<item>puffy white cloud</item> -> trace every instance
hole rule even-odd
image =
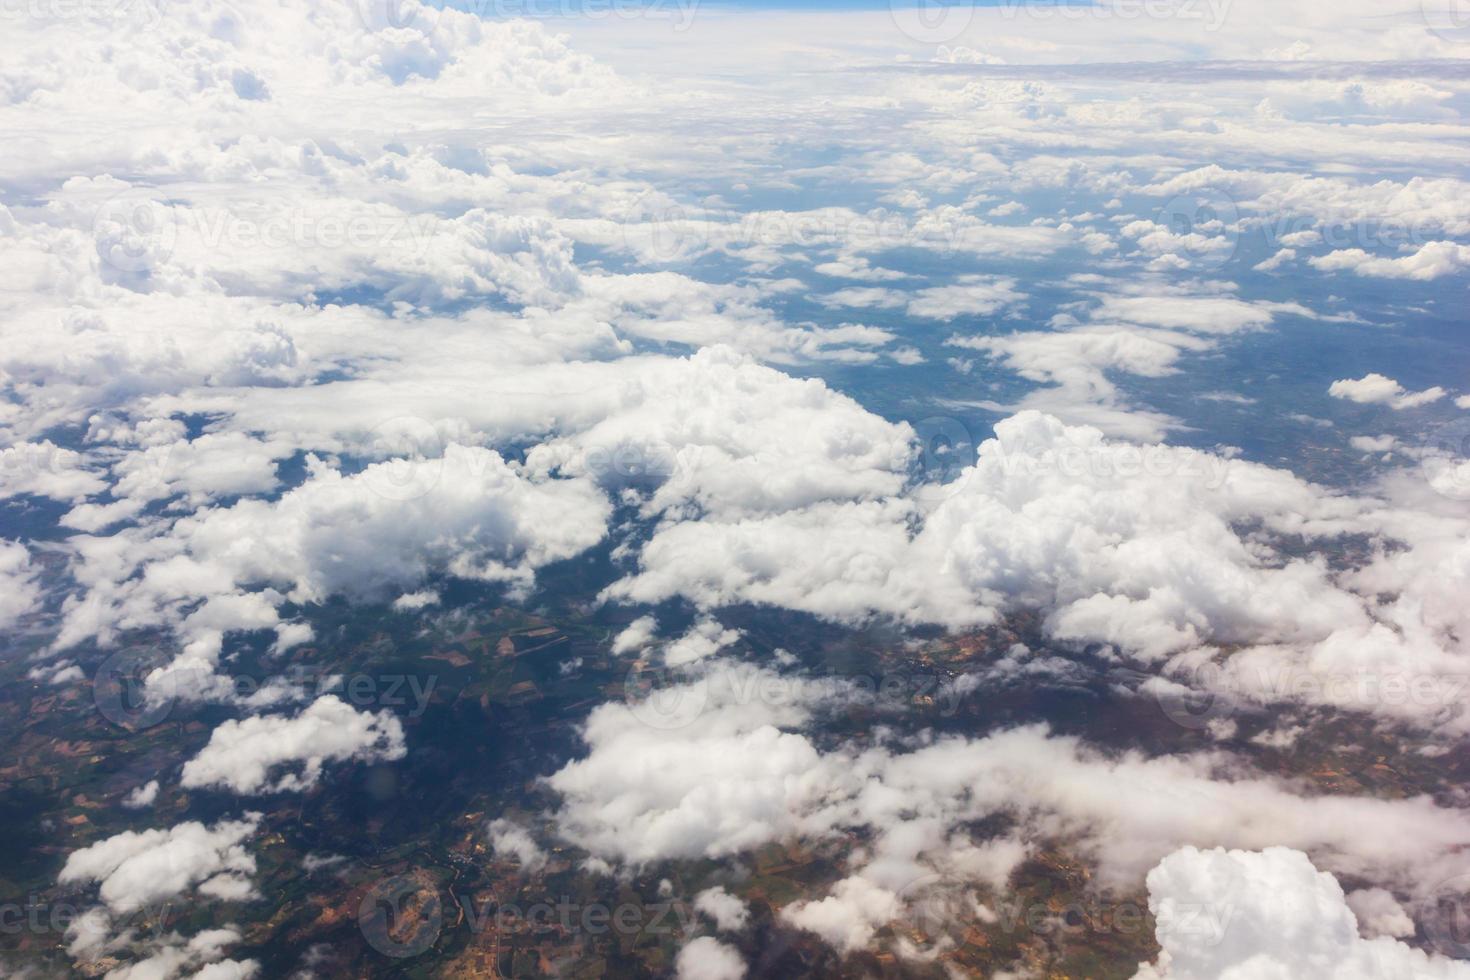
[[[829,895],[820,899],[799,901],[782,911],[782,918],[794,926],[814,933],[839,950],[848,952],[865,947],[878,926],[901,916],[902,906],[895,893],[863,877],[851,877],[838,882]]]
[[[533,872],[546,864],[547,856],[525,827],[508,820],[501,818],[490,822],[487,829],[494,852],[501,857],[514,856],[524,871]]]
[[[1307,260],[1313,268],[1326,272],[1351,271],[1360,276],[1427,281],[1458,273],[1470,266],[1470,246],[1448,241],[1437,241],[1424,244],[1411,254],[1396,258],[1377,256],[1360,248],[1342,249]]]
[[[663,649],[663,657],[665,664],[671,667],[684,666],[714,655],[739,640],[742,634],[739,630],[725,629],[712,617],[701,617],[681,636],[668,643]]]
[[[1364,939],[1336,878],[1315,868],[1305,853],[1280,846],[1258,852],[1188,847],[1170,855],[1148,874],[1149,905],[1157,921],[1157,937],[1163,949],[1157,965],[1143,965],[1136,980],[1221,980],[1329,976],[1358,980],[1370,978],[1437,978],[1441,980],[1470,977],[1470,965],[1426,953],[1391,938]]]
[[[908,315],[948,321],[963,316],[982,316],[991,314],[1024,298],[1024,294],[1017,291],[1015,279],[990,277],[972,276],[961,278],[956,284],[917,290],[907,305]]]
[[[685,945],[678,953],[675,963],[675,970],[678,980],[740,980],[746,975],[746,966],[738,950],[711,937],[697,937]]]
[[[29,548],[19,542],[0,539],[0,628],[9,628],[21,618],[40,607],[41,591],[38,579],[40,571],[32,566]]]
[[[823,751],[803,732],[842,691],[808,686],[757,669],[738,670],[727,664],[637,702],[599,706],[588,719],[585,734],[590,753],[547,778],[563,802],[555,817],[558,834],[599,857],[636,865],[669,859],[726,857],[778,840],[818,838],[858,829],[874,838],[864,857],[854,856],[846,887],[792,908],[793,920],[846,946],[860,945],[904,904],[898,897],[913,882],[940,869],[1003,889],[1010,871],[1026,854],[1025,840],[1063,836],[1092,851],[1104,881],[1126,888],[1171,850],[1185,843],[1256,848],[1282,843],[1309,851],[1340,871],[1414,890],[1465,865],[1458,849],[1469,839],[1461,812],[1438,807],[1426,798],[1390,801],[1363,796],[1302,796],[1293,782],[1255,774],[1244,762],[1226,753],[1150,757],[1134,751],[1112,756],[1034,725],[975,739],[948,736],[899,749],[848,743]],[[1000,812],[1020,822],[1016,840],[971,842],[961,828]]]
[[[1385,889],[1375,887],[1356,890],[1347,894],[1346,900],[1358,923],[1359,930],[1368,939],[1382,936],[1401,937],[1413,936],[1415,929],[1415,924],[1407,912],[1393,895]]]
[[[657,620],[652,616],[646,615],[637,618],[615,636],[610,648],[615,655],[640,650],[650,644],[657,635]]]
[[[48,440],[37,443],[19,443],[0,450],[0,499],[21,494],[32,494],[59,500],[78,500],[99,492],[107,486],[106,481],[89,466],[81,453],[60,447]]]
[[[274,793],[309,789],[317,783],[325,763],[353,760],[374,761],[400,759],[406,754],[402,725],[387,708],[375,714],[357,710],[331,694],[318,699],[293,718],[275,715],[225,721],[213,730],[208,744],[183,767],[181,782],[185,788],[223,787],[239,794]],[[299,765],[300,771],[289,771],[273,777],[278,768]]]
[[[439,604],[440,600],[439,594],[432,590],[421,590],[402,594],[393,601],[392,605],[395,610],[406,612],[413,612]]]
[[[129,913],[157,901],[173,898],[217,875],[249,876],[256,868],[255,860],[241,844],[257,830],[259,814],[248,814],[242,819],[221,821],[210,827],[194,821],[178,824],[166,830],[127,831],[70,853],[58,879],[61,883],[98,882],[98,894],[113,913]]]
[[[707,617],[661,649],[667,663],[710,672],[733,640],[708,612],[725,603],[762,602],[852,623],[879,617],[968,628],[1015,608],[1039,611],[1057,649],[1004,670],[1059,663],[1069,647],[1098,641],[1171,676],[1215,657],[1240,698],[1290,702],[1271,670],[1440,681],[1464,672],[1465,525],[1457,514],[1340,498],[1280,472],[1209,454],[1107,441],[1094,430],[1152,443],[1181,423],[1131,400],[1122,376],[1160,378],[1303,307],[1255,301],[1256,284],[1184,283],[1178,272],[1228,258],[1236,237],[1262,230],[1323,270],[1430,279],[1465,265],[1466,197],[1455,148],[1461,84],[1432,66],[1454,46],[1415,17],[1389,18],[1359,0],[1343,6],[1253,0],[1220,26],[1122,17],[1106,4],[1033,23],[1031,11],[972,10],[939,64],[894,69],[894,53],[933,55],[886,15],[711,14],[667,53],[697,77],[736,57],[742,73],[815,60],[887,64],[886,72],[779,72],[784,88],[632,82],[539,25],[408,3],[328,5],[124,4],[148,25],[26,16],[0,39],[0,114],[14,138],[0,167],[0,426],[9,492],[68,502],[72,587],[57,648],[163,627],[182,649],[165,679],[213,669],[232,631],[275,630],[277,653],[312,637],[309,621],[282,622],[281,607],[340,595],[423,609],[426,580],[449,575],[531,589],[539,569],[603,542],[616,504],[636,513],[613,556],[633,571],[606,595],[638,602],[690,597]],[[927,771],[949,766],[1031,802],[1039,831],[1083,825],[1115,865],[1157,857],[1145,839],[1270,843],[1256,819],[1340,867],[1394,874],[1416,856],[1311,836],[1301,824],[1381,821],[1435,854],[1451,839],[1428,804],[1297,809],[1298,787],[1247,776],[1227,757],[1117,760],[1039,736],[891,748],[815,748],[802,707],[700,719],[693,746],[667,737],[645,748],[688,771],[618,771],[602,746],[646,747],[594,712],[589,759],[562,771],[569,833],[620,860],[739,852],[749,842],[858,826],[880,841],[839,888],[790,912],[841,945],[858,944],[897,904],[904,877],[943,859],[1002,884],[1026,844],[954,840],[955,814],[993,809]],[[913,434],[817,380],[799,380],[760,364],[915,362],[926,339],[901,318],[990,317],[1059,293],[1057,330],[970,338],[969,344],[1035,385],[1020,416],[1003,425],[971,471],[943,486],[915,479]],[[322,700],[299,714],[228,723],[186,770],[185,778],[249,792],[308,784],[325,761],[403,750],[395,722]],[[1183,232],[1151,215],[1153,202],[1214,187],[1237,198],[1241,218]],[[666,70],[646,60],[648,22],[562,26],[640,76]],[[1330,223],[1402,220],[1438,239],[1414,252],[1343,250]],[[0,626],[37,608],[36,574],[24,545],[0,545]],[[858,284],[824,298],[882,321],[787,323],[832,284],[798,279],[809,270]],[[1424,81],[1368,64],[1344,80],[1283,59],[1415,58]],[[1155,800],[1179,783],[1218,803],[1236,824],[1194,823]],[[188,955],[181,940],[147,969],[245,975],[254,965]],[[1365,705],[1388,718],[1455,727],[1453,698],[1429,705]],[[804,197],[815,179],[832,207],[741,212],[728,202]],[[1366,535],[1375,551],[1351,569],[1320,544],[1342,531]],[[239,869],[189,879],[217,899],[253,894]],[[1260,58],[1283,63],[1226,79],[1199,57]],[[657,624],[645,615],[613,644],[620,654],[652,645]],[[686,957],[723,976],[729,960],[707,942]],[[1130,814],[1097,803],[1108,781],[1129,787]],[[1059,281],[1041,261],[1086,262],[1090,276]],[[784,146],[830,146],[819,166],[793,160]],[[923,820],[892,808],[891,786],[921,802]],[[1007,758],[1056,763],[1052,783]],[[1022,79],[985,71],[999,62],[1031,63]],[[1303,700],[1363,707],[1330,688]],[[1211,106],[1193,101],[1194,79],[1209,79]],[[37,679],[70,680],[79,667],[61,664]],[[1024,207],[1035,223],[989,224]],[[900,262],[919,252],[944,278]],[[487,106],[507,123],[484,139]],[[510,828],[503,846],[536,859]]]
[[[332,595],[385,599],[396,589],[419,584],[435,572],[526,588],[541,565],[579,553],[602,538],[610,504],[590,481],[527,479],[492,450],[449,444],[436,456],[407,457],[373,464],[353,476],[311,459],[307,481],[273,501],[246,498],[227,508],[204,508],[155,536],[129,532],[104,539],[83,539],[77,546],[89,568],[80,574],[91,589],[83,600],[69,602],[59,642],[63,647],[91,634],[106,638],[119,626],[173,622],[191,645],[176,668],[209,670],[227,631],[277,627],[275,607],[284,599],[317,603]],[[271,587],[265,592],[240,592],[259,585]],[[120,553],[125,542],[142,546]]]
[[[1359,379],[1340,379],[1333,382],[1329,388],[1329,394],[1335,398],[1344,399],[1363,404],[1385,404],[1395,410],[1419,407],[1442,399],[1446,393],[1443,388],[1436,386],[1417,392],[1409,392],[1398,382],[1381,374],[1370,373]]]
[[[141,954],[141,958],[112,968],[105,974],[111,980],[166,980],[187,975],[195,980],[248,980],[259,973],[259,962],[252,960],[239,961],[225,958],[226,947],[240,942],[241,935],[234,926],[204,930],[187,939],[174,932],[149,940],[137,940],[131,931],[111,940],[100,940],[98,931],[111,929],[109,917],[99,909],[79,919],[80,928],[67,931],[73,940],[68,948],[69,954],[94,962],[103,952],[114,953],[121,949]]]
[[[152,806],[157,797],[160,787],[159,781],[155,779],[133,789],[123,800],[123,806],[132,809],[140,809]]]
[[[720,885],[700,891],[695,897],[694,906],[696,910],[709,916],[721,931],[738,931],[744,928],[749,919],[749,910],[743,901],[728,892]]]

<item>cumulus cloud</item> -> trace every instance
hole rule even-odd
[[[694,906],[696,910],[709,916],[721,931],[738,931],[744,928],[749,919],[749,910],[743,901],[728,892],[720,885],[700,891],[695,897]]]
[[[156,799],[160,788],[159,780],[155,779],[133,789],[123,800],[123,806],[130,809],[140,809],[152,806]]]
[[[918,290],[907,304],[908,315],[947,321],[963,316],[981,316],[991,314],[1024,298],[1024,294],[1017,291],[1015,279],[972,276],[963,278],[955,284]]]
[[[176,977],[188,976],[197,980],[247,980],[259,974],[259,963],[254,960],[233,960],[225,957],[226,948],[241,941],[240,931],[232,926],[204,930],[187,939],[175,932],[152,938],[139,938],[130,930],[118,936],[109,935],[114,927],[105,910],[95,909],[78,918],[67,931],[69,954],[83,962],[95,963],[107,954],[115,961],[119,954],[138,956],[135,960],[114,966],[106,975],[114,980],[171,980]]]
[[[603,536],[610,504],[588,480],[528,480],[493,451],[450,444],[441,455],[375,463],[350,476],[320,460],[310,460],[308,480],[274,501],[247,499],[225,508],[204,508],[153,538],[138,532],[81,541],[78,549],[96,571],[85,575],[91,587],[85,600],[69,602],[59,644],[64,647],[89,635],[109,639],[118,624],[176,623],[189,644],[172,671],[209,671],[227,631],[278,627],[276,608],[282,601],[319,602],[333,595],[383,599],[402,586],[419,584],[435,572],[526,588],[538,567],[589,548]]]
[[[1339,872],[1386,882],[1411,892],[1465,864],[1458,850],[1469,840],[1460,811],[1439,807],[1426,798],[1390,801],[1363,796],[1304,796],[1292,781],[1260,775],[1229,753],[1151,756],[1136,752],[1109,754],[1035,725],[978,738],[945,736],[904,748],[850,742],[822,750],[805,733],[841,692],[805,686],[763,671],[723,667],[629,705],[611,704],[594,709],[584,732],[590,752],[547,779],[563,801],[555,816],[557,833],[595,856],[637,867],[663,859],[728,858],[776,840],[817,840],[856,830],[872,841],[829,894],[793,902],[782,915],[846,950],[864,946],[881,924],[905,914],[915,883],[940,873],[1000,890],[1036,839],[1067,838],[1096,861],[1101,881],[1126,889],[1169,852],[1184,844],[1254,848],[1283,843],[1306,850]],[[1015,835],[973,842],[964,828],[999,813],[1019,823]],[[781,697],[763,696],[774,684]]]
[[[1188,847],[1170,855],[1148,874],[1149,905],[1158,923],[1157,938],[1163,950],[1156,965],[1142,965],[1135,980],[1213,980],[1217,978],[1330,976],[1349,978],[1387,977],[1470,978],[1470,965],[1431,955],[1389,937],[1366,939],[1360,935],[1359,924],[1336,878],[1315,868],[1305,853],[1278,846],[1258,852]]]
[[[260,818],[258,814],[247,814],[243,819],[221,821],[211,826],[192,821],[178,824],[166,830],[127,831],[71,853],[57,879],[61,884],[97,882],[99,896],[113,913],[130,913],[152,903],[175,897],[207,880],[221,875],[246,878],[255,871],[255,859],[245,849],[242,843],[256,831]]]
[[[273,715],[226,721],[213,730],[208,744],[184,766],[180,783],[187,788],[223,787],[237,794],[291,792],[309,789],[317,783],[326,762],[395,760],[406,755],[402,725],[387,708],[375,714],[355,709],[332,694],[319,698],[294,718]],[[272,775],[279,768],[299,765],[301,770]]]
[[[0,628],[9,628],[23,616],[36,610],[40,606],[41,592],[38,580],[40,571],[32,565],[29,549],[22,543],[0,539]]]
[[[499,857],[514,857],[524,871],[533,872],[546,864],[547,856],[525,827],[502,818],[491,821],[487,828],[493,850]]]
[[[1337,250],[1325,255],[1307,260],[1313,268],[1326,272],[1350,271],[1359,276],[1427,281],[1458,273],[1470,266],[1470,246],[1448,241],[1438,241],[1424,244],[1411,254],[1396,258],[1379,256],[1359,248]]]
[[[1395,410],[1400,410],[1419,407],[1442,399],[1447,394],[1443,388],[1436,386],[1417,392],[1409,392],[1398,382],[1379,373],[1370,373],[1359,379],[1340,379],[1333,382],[1329,388],[1329,393],[1332,397],[1364,404],[1385,404]]]
[[[684,598],[699,606],[693,628],[658,645],[666,665],[712,682],[736,645],[717,608],[762,603],[853,624],[883,618],[964,630],[1017,610],[1039,613],[1055,666],[1074,648],[1099,643],[1170,678],[1216,661],[1233,698],[1366,708],[1389,720],[1463,732],[1463,705],[1450,695],[1404,704],[1276,682],[1273,672],[1441,683],[1465,671],[1466,523],[1449,509],[1341,495],[1221,452],[1148,445],[1185,426],[1129,393],[1307,309],[1258,299],[1260,283],[1203,282],[1252,233],[1281,246],[1261,267],[1430,281],[1463,271],[1470,214],[1452,132],[1460,83],[1433,65],[1454,47],[1416,18],[1386,24],[1368,5],[1252,4],[1219,33],[1133,18],[1029,23],[986,10],[922,72],[892,58],[913,48],[884,12],[821,22],[827,50],[886,71],[790,74],[789,107],[638,80],[646,46],[593,42],[623,73],[541,25],[415,3],[302,6],[264,2],[125,6],[148,30],[87,17],[25,16],[1,37],[0,106],[17,137],[0,165],[0,434],[5,494],[30,516],[61,505],[67,595],[54,651],[146,631],[177,659],[150,682],[209,675],[238,633],[275,631],[274,655],[308,642],[314,605],[337,597],[423,610],[441,577],[503,584],[514,600],[530,595],[543,569],[608,541],[621,576],[604,597],[641,604]],[[1358,822],[1436,854],[1461,844],[1426,801],[1301,800],[1308,788],[1251,773],[1229,756],[1118,759],[1036,730],[902,747],[822,744],[802,730],[820,706],[769,708],[718,703],[686,731],[643,744],[606,705],[588,720],[589,756],[555,774],[566,835],[607,861],[734,855],[758,842],[858,828],[878,841],[838,887],[789,908],[789,920],[852,948],[896,910],[903,879],[943,861],[1002,885],[1028,844],[957,838],[966,816],[1015,807],[1036,833],[1082,829],[1112,872],[1158,858],[1153,839],[1258,846],[1288,838],[1334,869],[1401,877],[1421,856],[1349,835]],[[957,341],[1038,388],[989,411],[1009,415],[969,469],[936,477],[901,416],[918,405],[883,392],[882,415],[843,393],[933,353],[918,322],[1016,316],[1024,303],[1057,312],[1048,330],[989,331]],[[184,770],[185,785],[267,793],[311,786],[327,762],[403,754],[398,722],[324,698],[298,713],[226,722]],[[769,23],[724,16],[673,53],[697,75],[736,56],[744,73],[811,61],[810,47],[770,43]],[[39,569],[26,544],[0,543],[0,627],[40,609]],[[200,844],[179,887],[234,901],[254,894],[243,859]],[[85,850],[75,875],[125,903],[149,878],[112,838]],[[1182,230],[1152,214],[1154,202],[1216,188],[1233,196],[1241,214]],[[169,941],[136,974],[247,975],[258,968]],[[1432,231],[1428,244],[1342,247],[1342,221]],[[699,939],[680,955],[680,972],[739,975],[726,947]],[[1226,825],[1157,803],[1179,785],[1231,817]],[[1404,926],[1383,896],[1364,888],[1350,899],[1386,933]],[[619,655],[653,647],[658,622],[644,615],[613,641]],[[531,865],[540,856],[520,827],[498,825],[491,843]],[[729,203],[804,197],[818,179],[828,207],[744,210]],[[511,123],[490,143],[475,121],[495,92]],[[1208,82],[1223,119],[1205,119],[1186,93]],[[1369,56],[1356,78],[1322,77],[1319,64]],[[823,146],[844,134],[819,166],[791,159],[787,146]],[[1371,550],[1350,568],[1331,544],[1360,534]],[[218,831],[182,823],[148,848]],[[71,683],[81,667],[60,662],[31,676]],[[626,772],[634,748],[672,770]],[[1399,78],[1384,58],[1412,59],[1426,80]],[[1200,57],[1260,59],[1277,63],[1224,70]],[[704,174],[695,199],[674,176]],[[895,810],[892,788],[924,812]]]
[[[663,649],[663,657],[665,664],[671,667],[681,667],[712,656],[739,640],[742,634],[737,630],[725,629],[713,617],[701,617],[686,633],[670,642]]]
[[[746,975],[746,967],[743,959],[735,948],[710,937],[697,937],[685,945],[676,957],[675,966],[676,976],[681,980],[740,980]]]

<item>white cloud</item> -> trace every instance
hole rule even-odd
[[[650,644],[657,635],[657,621],[653,616],[645,615],[634,620],[613,639],[611,650],[615,655],[640,650]]]
[[[1452,979],[1470,977],[1470,965],[1430,955],[1391,938],[1364,939],[1339,883],[1332,875],[1317,870],[1305,854],[1288,848],[1275,847],[1260,851],[1183,849],[1167,857],[1148,876],[1150,908],[1158,922],[1157,937],[1163,949],[1157,966],[1143,965],[1135,980],[1217,980],[1221,978],[1330,976],[1354,980],[1383,977]]]
[[[22,617],[40,608],[41,590],[38,582],[39,570],[32,566],[29,550],[22,543],[0,539],[0,628],[7,628],[13,625]]]
[[[123,806],[132,809],[140,809],[152,806],[157,797],[160,787],[159,781],[155,779],[133,789],[123,800]]]
[[[744,928],[749,920],[749,910],[743,901],[728,892],[720,885],[700,891],[695,897],[694,906],[696,910],[709,916],[720,930],[728,932],[738,931]]]
[[[64,647],[90,634],[108,638],[119,621],[131,624],[175,622],[190,645],[175,666],[177,671],[210,669],[226,631],[278,626],[275,608],[281,601],[318,602],[338,593],[354,598],[384,598],[400,587],[421,583],[434,572],[528,587],[538,567],[593,546],[603,535],[609,503],[588,480],[528,480],[493,451],[450,444],[440,456],[376,463],[350,477],[319,460],[310,460],[308,480],[274,501],[245,499],[227,508],[207,508],[179,521],[158,538],[127,534],[79,541],[79,550],[96,571],[86,575],[90,589],[86,601],[69,603],[59,644]],[[125,542],[138,543],[124,556],[115,550]],[[271,591],[243,593],[242,588],[265,585]]]
[[[1446,393],[1443,388],[1436,386],[1417,392],[1409,392],[1395,380],[1377,373],[1371,373],[1359,379],[1340,379],[1333,382],[1329,388],[1329,394],[1335,398],[1344,399],[1363,404],[1385,404],[1395,410],[1419,407],[1440,400]]]
[[[1365,938],[1374,938],[1382,936],[1401,937],[1413,936],[1416,924],[1392,894],[1385,889],[1373,887],[1350,892],[1346,897],[1347,904],[1351,909]]]
[[[31,494],[63,501],[79,500],[103,490],[108,485],[100,474],[88,466],[88,461],[81,453],[58,446],[48,440],[37,443],[22,442],[0,450],[0,499],[22,494]]]
[[[255,872],[255,860],[241,845],[259,826],[259,814],[247,814],[243,820],[220,821],[211,827],[193,821],[175,825],[167,830],[127,831],[70,853],[58,879],[60,883],[98,882],[100,897],[113,913],[130,913],[150,904],[177,896],[218,874],[247,876]]]
[[[402,594],[393,601],[392,605],[395,610],[407,612],[417,611],[431,606],[438,605],[441,600],[439,594],[432,590],[420,590]]]
[[[546,865],[547,857],[526,828],[511,821],[501,818],[490,822],[487,829],[495,855],[502,857],[514,857],[525,872],[533,872]]]
[[[746,967],[743,959],[735,948],[709,937],[697,937],[685,945],[676,957],[675,970],[678,980],[740,980],[746,975]]]
[[[558,834],[597,857],[637,866],[670,859],[725,858],[783,839],[816,840],[855,830],[872,839],[838,888],[793,904],[782,915],[845,949],[862,947],[882,923],[902,915],[913,883],[940,872],[1000,889],[1029,848],[1024,841],[1064,835],[1097,863],[1100,882],[1131,888],[1161,858],[1183,844],[1256,848],[1281,843],[1307,850],[1342,873],[1384,882],[1411,892],[1467,866],[1458,851],[1469,839],[1460,811],[1437,807],[1426,798],[1392,801],[1345,795],[1300,796],[1293,782],[1255,774],[1243,761],[1223,752],[1150,757],[1138,752],[1108,754],[1034,726],[977,738],[943,737],[902,748],[846,743],[823,751],[803,733],[841,690],[807,687],[760,670],[723,665],[690,682],[656,693],[646,706],[611,704],[594,709],[584,732],[590,752],[547,779],[563,801],[555,817]],[[1014,838],[973,843],[963,828],[998,813],[1018,822]]]
[[[667,644],[662,651],[665,664],[671,667],[681,667],[712,656],[740,639],[742,634],[739,630],[725,629],[712,617],[701,617],[681,636]]]
[[[1358,248],[1336,250],[1324,256],[1309,258],[1308,262],[1315,269],[1326,272],[1351,271],[1360,276],[1427,281],[1455,274],[1470,267],[1470,246],[1447,241],[1437,241],[1424,244],[1411,254],[1396,258],[1384,258]]]
[[[981,316],[991,314],[1024,298],[1024,294],[1017,291],[1015,279],[1002,277],[962,277],[956,284],[917,290],[907,305],[908,315],[948,321],[963,316]]]
[[[334,695],[319,698],[294,718],[273,715],[226,721],[213,730],[208,744],[183,767],[181,782],[185,788],[223,787],[239,794],[291,792],[309,789],[317,783],[325,763],[353,760],[374,761],[400,759],[406,754],[402,725],[387,708],[377,713],[356,710]],[[299,762],[302,768],[271,777],[278,767],[293,767]]]

